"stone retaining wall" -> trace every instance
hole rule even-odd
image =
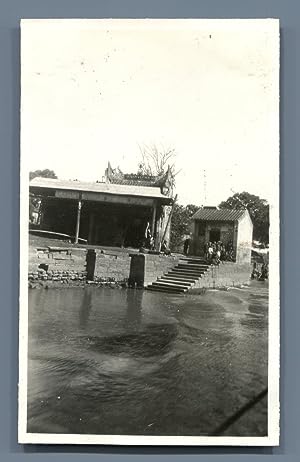
[[[64,282],[81,281],[85,281],[87,277],[86,265],[87,261],[87,249],[74,248],[44,247],[46,248],[29,249],[29,254],[28,277],[29,281],[60,281]],[[120,253],[116,255],[106,254],[97,249],[93,280],[97,282],[123,282],[128,280],[130,269],[130,258],[128,253]]]
[[[189,293],[197,292],[199,289],[208,288],[221,288],[239,286],[244,285],[248,285],[250,282],[251,273],[252,269],[250,264],[241,264],[230,262],[220,262],[220,266],[212,266],[208,269],[207,273],[202,276],[202,278],[197,281],[193,288],[189,290]]]
[[[120,253],[115,255],[102,253],[97,250],[96,253],[96,257],[94,277],[94,281],[100,281],[106,279],[113,281],[120,282],[127,281],[129,277],[130,269],[130,262],[131,260],[129,254],[125,253]]]
[[[132,286],[146,287],[179,263],[179,257],[173,256],[146,254],[134,254],[130,255],[126,253],[107,254],[96,249],[95,267],[93,281],[98,282],[107,282],[128,283]],[[29,269],[28,278],[30,283],[41,281],[48,281],[54,283],[64,283],[85,282],[87,278],[86,265],[86,259],[87,253],[86,249],[72,248],[46,248],[29,249]],[[205,288],[221,288],[249,284],[252,269],[251,265],[228,262],[221,262],[219,266],[211,266],[206,274],[197,282],[189,292],[193,293]]]
[[[131,286],[136,285],[139,287],[146,287],[153,282],[157,280],[157,278],[168,272],[169,270],[177,265],[179,261],[179,257],[175,256],[171,256],[150,254],[138,254],[134,255],[131,255],[131,265],[130,270],[129,283]]]
[[[59,281],[67,283],[75,281],[86,281],[86,272],[84,271],[81,272],[73,270],[68,271],[60,270],[49,270],[47,271],[43,269],[38,269],[37,271],[33,271],[29,272],[28,277],[29,282],[42,281],[50,281],[57,282]]]
[[[86,250],[78,248],[71,249],[70,248],[46,247],[44,248],[38,248],[34,249],[30,248],[29,253],[29,272],[36,271],[42,265],[50,271],[71,271],[80,272],[85,271],[86,255]]]

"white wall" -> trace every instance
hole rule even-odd
[[[237,244],[237,263],[251,263],[251,251],[253,235],[253,225],[248,211],[245,211],[244,216],[240,219],[238,223]]]

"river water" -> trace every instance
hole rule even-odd
[[[90,288],[42,289],[29,290],[29,351],[28,374],[28,431],[42,433],[179,435],[209,435],[223,422],[263,390],[267,385],[268,307],[268,289],[264,282],[253,282],[249,288],[220,291],[208,291],[203,295],[174,295],[134,290],[88,287]],[[267,434],[267,399],[264,398],[225,431],[224,435],[245,436],[263,436]]]

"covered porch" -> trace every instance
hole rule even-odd
[[[30,192],[40,199],[40,212],[39,227],[43,230],[65,234],[73,237],[75,244],[83,238],[90,245],[97,245],[139,248],[145,244],[145,232],[148,222],[157,249],[168,223],[167,206],[172,203],[172,199],[162,195],[158,188],[112,185],[99,183],[93,185],[93,191],[87,191],[82,183],[72,182],[76,189],[61,189],[58,180],[47,180],[46,185],[44,179],[39,182],[35,181],[35,185],[31,184]]]

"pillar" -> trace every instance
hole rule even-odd
[[[160,250],[160,246],[161,228],[161,217],[159,217],[156,222],[156,228],[155,245],[155,250]]]
[[[96,263],[96,251],[93,249],[88,249],[86,257],[86,266],[87,276],[87,280],[92,281],[94,280],[95,267]]]
[[[44,203],[44,199],[42,198],[41,197],[38,209],[37,226],[38,224],[41,227],[43,225]]]
[[[76,225],[75,238],[75,244],[79,243],[78,242],[80,226],[80,221],[81,211],[82,203],[81,198],[78,202],[77,215]]]
[[[156,215],[156,211],[157,207],[155,202],[153,208],[152,222],[151,231],[151,235],[154,236],[155,229]]]

